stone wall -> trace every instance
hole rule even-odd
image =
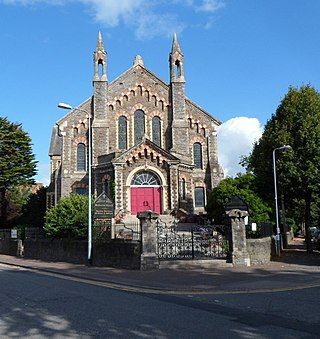
[[[247,239],[247,250],[249,254],[251,265],[265,264],[271,261],[273,251],[272,249],[273,245],[272,247],[273,242],[271,237],[265,237],[267,238],[255,239]]]
[[[81,264],[87,264],[87,241],[52,240],[28,240],[30,239],[24,241],[24,257],[28,258],[44,260],[45,261],[60,261]],[[105,266],[123,268],[138,269],[140,266],[140,244],[137,242],[128,242],[121,240],[115,240],[111,241],[102,241],[93,243],[92,260],[92,266]]]

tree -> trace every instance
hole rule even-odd
[[[0,193],[1,215],[1,225],[4,226],[6,222],[7,208],[6,193],[9,188],[26,184],[33,182],[32,178],[36,173],[36,163],[34,154],[32,152],[32,147],[31,140],[27,133],[22,129],[21,124],[12,123],[6,118],[0,117]]]
[[[277,109],[276,112],[267,123],[263,134],[260,140],[254,144],[253,151],[244,161],[249,171],[250,169],[257,179],[257,188],[259,193],[270,201],[273,197],[273,192],[274,188],[273,181],[272,153],[274,149],[285,144],[289,144],[292,148],[292,151],[281,152],[277,152],[276,166],[278,174],[278,183],[280,187],[280,195],[284,196],[289,213],[293,216],[296,211],[301,211],[302,206],[301,218],[305,224],[307,237],[307,250],[311,250],[309,235],[309,228],[312,222],[312,217],[313,201],[318,202],[319,189],[320,159],[320,95],[312,86],[309,85],[296,88],[291,87]]]
[[[238,195],[242,200],[248,204],[249,212],[249,217],[251,222],[258,222],[270,220],[270,216],[271,210],[265,202],[256,194],[255,179],[253,175],[248,173],[244,174],[239,173],[235,178],[227,178],[221,181],[212,191],[208,199],[208,203],[206,207],[207,212],[210,218],[213,218],[215,223],[219,224],[224,222],[225,207],[226,203],[235,195]]]
[[[46,220],[44,228],[48,236],[55,238],[76,238],[81,239],[86,238],[87,234],[88,224],[88,197],[83,195],[75,194],[69,194],[71,195],[61,198],[56,206],[47,211],[46,216]]]

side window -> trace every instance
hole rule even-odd
[[[80,142],[77,146],[77,171],[85,171],[86,169],[86,148],[85,144],[81,143]]]
[[[195,207],[204,207],[205,202],[204,195],[204,188],[202,187],[195,187],[195,193],[194,191],[195,201]]]
[[[181,198],[182,200],[186,200],[186,181],[183,177],[181,184]]]
[[[83,187],[76,187],[74,190],[75,193],[81,195],[86,195],[87,193],[87,189]]]
[[[202,169],[202,145],[199,143],[194,143],[193,148],[194,164],[196,169],[197,168]]]
[[[125,116],[120,116],[119,120],[118,121],[118,146],[120,150],[126,150],[127,148],[127,120]]]
[[[145,115],[143,111],[141,110],[137,110],[134,114],[134,141],[135,145],[139,143],[142,139],[144,135],[145,131]]]
[[[161,146],[161,121],[159,117],[157,116],[156,116],[152,118],[152,131],[153,141],[156,145]]]

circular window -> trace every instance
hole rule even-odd
[[[140,186],[160,186],[160,181],[157,175],[151,172],[140,172],[136,174],[135,174],[132,180],[131,185]]]

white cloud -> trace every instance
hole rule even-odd
[[[197,6],[195,7],[197,11],[207,12],[212,13],[223,7],[224,7],[224,3],[222,1],[216,0],[203,0],[200,6]]]
[[[48,163],[38,163],[37,165],[38,173],[35,177],[35,181],[38,183],[42,183],[44,186],[48,186],[50,182],[49,177],[50,179],[50,164]]]
[[[174,32],[179,33],[188,26],[192,22],[187,23],[185,19],[180,14],[184,11],[179,10],[183,7],[191,9],[195,15],[206,15],[211,14],[224,6],[222,0],[204,0],[200,1],[192,0],[120,0],[47,0],[0,0],[0,4],[32,6],[44,4],[49,5],[67,5],[73,3],[81,3],[86,5],[86,9],[96,22],[108,27],[115,27],[121,24],[133,30],[138,39],[146,39],[161,35],[164,36],[171,36]],[[206,30],[211,25],[211,17],[208,25],[205,25]]]
[[[247,155],[251,152],[253,144],[256,141],[262,136],[263,128],[257,118],[237,117],[227,121],[220,126],[218,130],[218,152],[219,162],[222,166],[226,176],[234,176],[240,172],[244,172],[244,168],[239,163],[241,156]]]

